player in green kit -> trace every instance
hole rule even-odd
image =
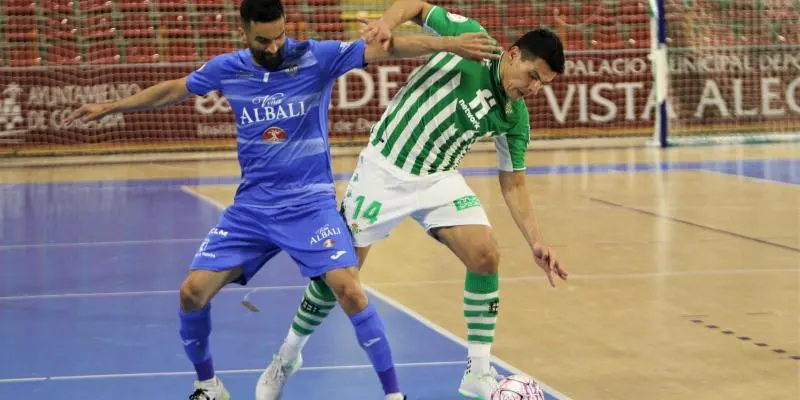
[[[463,299],[468,341],[468,363],[459,390],[466,397],[488,400],[497,385],[497,375],[490,365],[490,351],[499,309],[498,250],[488,219],[479,200],[456,169],[472,144],[484,137],[492,137],[496,145],[502,194],[513,218],[528,243],[535,261],[554,287],[556,278],[567,279],[567,274],[541,236],[531,198],[525,183],[526,153],[530,135],[529,115],[523,97],[534,94],[564,70],[563,47],[558,37],[548,30],[533,30],[524,35],[497,60],[471,61],[450,53],[436,53],[411,75],[372,130],[368,145],[362,152],[342,203],[342,210],[354,239],[360,266],[364,264],[370,245],[386,237],[399,222],[410,216],[423,226],[430,235],[448,247],[467,266]],[[468,32],[486,32],[478,22],[418,0],[397,0],[381,19],[366,28],[365,37],[389,43],[392,28],[412,19],[439,36],[454,36]],[[269,368],[279,372],[302,361],[301,349],[335,304],[335,298],[322,281],[312,281],[309,286],[286,339]],[[281,387],[290,373],[276,373],[272,385]]]

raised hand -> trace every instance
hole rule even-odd
[[[360,17],[359,21],[366,26],[361,29],[362,39],[366,40],[369,44],[376,40],[382,44],[384,50],[389,51],[391,44],[392,33],[390,28],[379,20],[371,20]]]

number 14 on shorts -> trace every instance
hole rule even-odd
[[[365,198],[362,194],[354,199],[354,203],[355,207],[352,216],[352,220],[356,220],[360,217],[365,218],[370,224],[374,224],[377,221],[380,210],[382,206],[382,203],[378,201],[371,201],[364,209]],[[361,212],[363,207],[363,213]]]

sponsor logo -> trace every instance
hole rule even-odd
[[[473,195],[469,195],[455,200],[454,203],[457,211],[461,211],[470,208],[482,206],[477,196]]]
[[[260,122],[264,122],[292,118],[304,115],[307,111],[306,105],[304,101],[295,101],[287,100],[285,93],[277,93],[269,95],[254,97],[251,102],[257,107],[243,107],[241,113],[238,117],[240,126],[245,126]]]
[[[21,107],[18,103],[17,97],[24,91],[17,83],[10,83],[2,92],[2,98],[0,98],[0,137],[13,135],[23,133],[27,131],[20,126],[24,121]]]
[[[237,134],[236,126],[233,124],[198,124],[197,129],[197,135],[201,137],[217,137],[221,136],[230,137],[235,137]]]
[[[227,231],[220,229],[216,228],[212,228],[209,233],[209,236],[218,235],[223,237],[227,237],[229,233]]]
[[[344,42],[344,41],[339,44],[339,51],[340,53],[344,53],[352,44],[352,42]]]
[[[376,343],[382,340],[381,338],[373,338],[363,343],[363,346],[366,347],[370,347]]]
[[[448,12],[446,16],[450,21],[458,23],[462,23],[467,21],[469,19],[466,17],[461,15]]]
[[[282,143],[286,141],[288,137],[286,131],[281,128],[277,127],[270,127],[264,131],[262,135],[262,139],[266,142],[271,143]]]
[[[323,242],[327,239],[341,234],[341,229],[337,227],[330,227],[329,225],[325,225],[316,231],[315,235],[310,238],[310,244],[313,245],[318,243]]]

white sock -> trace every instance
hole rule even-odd
[[[296,359],[309,339],[310,335],[300,336],[291,328],[279,351],[278,355],[287,361],[292,361]]]
[[[469,369],[471,374],[480,375],[486,374],[490,372],[491,344],[489,343],[476,343],[472,342],[468,344]]]

